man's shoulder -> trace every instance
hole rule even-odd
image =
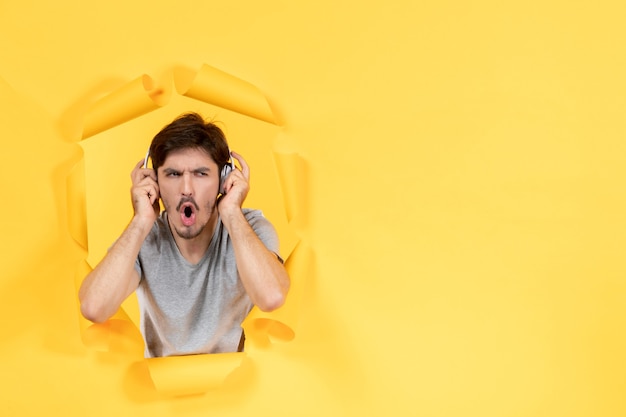
[[[242,211],[246,219],[249,221],[252,219],[262,218],[264,219],[265,217],[262,211],[258,209],[248,208],[242,208]]]
[[[265,216],[262,210],[256,209],[246,208],[242,208],[242,213],[243,211],[244,216],[248,222],[253,228],[267,226],[273,227],[271,223]]]

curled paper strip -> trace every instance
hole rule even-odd
[[[269,123],[276,124],[276,119],[268,103],[267,99],[257,87],[247,82],[208,65],[203,65],[199,71],[195,74],[183,68],[179,68],[175,72],[174,81],[178,92],[183,95],[246,115]]]
[[[173,81],[179,94],[273,124],[277,124],[275,117],[264,94],[255,86],[237,77],[205,64],[197,72],[181,67],[174,70]],[[158,86],[153,78],[145,74],[140,77],[97,100],[91,107],[85,116],[82,139],[85,139],[157,109],[169,103],[169,98],[164,87]]]
[[[123,123],[154,110],[164,104],[163,97],[164,90],[155,86],[154,80],[147,75],[143,75],[113,92],[102,98],[93,104],[86,116],[84,121],[83,138],[84,139]]]
[[[227,376],[240,366],[246,355],[242,352],[229,353],[207,354],[170,357],[152,358],[146,359],[150,374],[156,389],[161,395],[176,396],[201,394],[221,386]]]

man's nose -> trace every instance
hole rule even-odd
[[[193,193],[193,188],[192,179],[190,173],[187,172],[183,174],[182,183],[182,189],[181,191],[183,195],[187,196],[191,196]]]

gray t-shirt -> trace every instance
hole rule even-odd
[[[146,344],[145,357],[153,357],[237,351],[242,334],[241,324],[253,306],[238,275],[232,243],[227,231],[219,219],[207,252],[197,264],[191,264],[180,254],[168,224],[167,213],[162,212],[143,244],[135,265],[141,279],[137,292],[140,309],[140,327]],[[269,250],[278,254],[278,239],[274,228],[259,210],[243,209],[244,215],[259,238]]]

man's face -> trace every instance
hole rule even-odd
[[[162,166],[158,168],[158,182],[160,195],[168,215],[170,226],[177,235],[185,239],[193,239],[201,234],[209,222],[216,213],[216,198],[218,193],[219,181],[218,167],[209,154],[199,148],[177,150],[170,153],[165,160]]]

